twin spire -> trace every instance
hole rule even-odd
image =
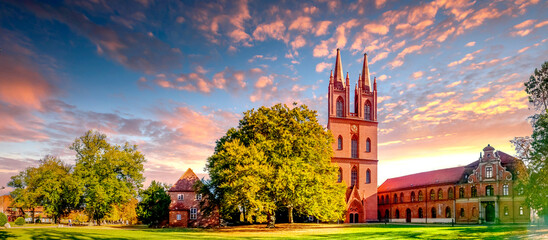
[[[341,59],[340,54],[340,50],[341,49],[337,48],[337,52],[336,59],[334,74],[333,78],[335,82],[339,82],[345,86],[347,85],[349,80],[348,77],[348,72],[345,81],[343,81],[344,77],[343,73]],[[364,54],[364,58],[362,72],[359,79],[359,84],[362,89],[367,89],[372,90],[371,87],[370,77],[367,56],[367,54]]]

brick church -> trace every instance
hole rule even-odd
[[[350,81],[348,72],[344,78],[341,61],[340,50],[337,49],[335,68],[331,73],[330,77],[328,95],[328,128],[332,133],[334,137],[332,162],[336,163],[339,167],[339,182],[343,182],[348,186],[345,199],[347,204],[346,223],[361,223],[369,221],[377,221],[377,130],[378,126],[377,117],[377,96],[376,79],[372,85],[370,80],[368,63],[366,53],[364,56],[362,72],[355,87],[354,98],[354,108],[352,112],[350,106]]]

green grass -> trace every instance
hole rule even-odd
[[[114,226],[86,227],[65,227],[59,228],[55,227],[29,224],[24,226],[0,230],[0,239],[84,239],[88,240],[111,239],[230,239],[355,239],[365,239],[369,238],[380,239],[515,239],[529,239],[548,238],[548,227],[539,228],[522,225],[476,226],[457,226],[453,227],[445,225],[430,226],[414,225],[402,225],[366,224],[356,225],[316,224],[278,224],[276,229],[267,229],[262,225],[231,227],[216,229],[183,229],[179,228],[161,229],[151,229],[141,226],[129,227],[125,228]]]

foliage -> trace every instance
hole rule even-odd
[[[38,167],[30,167],[16,175],[12,177],[8,185],[16,188],[12,193],[15,202],[20,206],[27,208],[33,208],[37,206],[43,206],[46,212],[54,218],[55,222],[59,222],[60,218],[68,214],[72,209],[76,208],[80,200],[81,190],[77,182],[75,182],[70,173],[71,167],[62,163],[60,159],[51,156],[47,156],[40,160]]]
[[[529,94],[529,101],[535,106],[537,110],[539,110],[544,113],[548,108],[548,61],[541,65],[541,70],[535,69],[534,74],[530,76],[529,80],[525,84],[527,94]]]
[[[143,155],[138,151],[136,145],[130,145],[126,142],[123,146],[112,145],[107,142],[105,135],[98,132],[88,131],[86,134],[76,139],[69,149],[76,151],[76,162],[74,170],[74,176],[80,182],[83,189],[83,203],[85,206],[85,211],[91,220],[102,220],[112,209],[113,204],[125,204],[137,195],[137,191],[141,187],[144,180],[143,174],[143,163],[146,161]]]
[[[81,211],[74,211],[69,214],[68,218],[73,220],[76,223],[84,223],[88,221],[89,219],[85,212]]]
[[[18,217],[14,222],[14,224],[21,226],[25,224],[25,219],[22,217]]]
[[[138,204],[136,210],[137,218],[145,224],[147,224],[150,226],[158,226],[165,220],[169,220],[169,206],[171,202],[170,196],[167,194],[168,186],[159,182],[153,181],[148,188],[140,193],[141,200]]]
[[[127,221],[131,224],[135,224],[137,221],[136,206],[137,208],[138,201],[135,197],[128,202],[124,204],[114,204],[112,205],[112,209],[107,215],[106,220],[109,221],[115,222],[117,221],[121,221],[125,223]]]
[[[283,207],[294,209],[301,214],[312,215],[323,221],[342,219],[343,212],[345,208],[344,196],[345,186],[337,182],[337,168],[331,163],[332,147],[332,135],[317,122],[317,114],[304,105],[291,107],[279,104],[269,108],[263,107],[245,112],[237,128],[231,128],[217,143],[214,154],[209,158],[206,167],[211,179],[201,189],[220,210],[222,217],[227,218],[235,212],[242,212],[246,221],[266,214],[269,226],[273,226],[275,220],[273,216],[277,209]]]
[[[0,212],[0,227],[3,227],[8,221],[7,217],[4,213]]]

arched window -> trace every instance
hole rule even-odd
[[[441,200],[443,199],[443,191],[444,190],[440,189],[438,191],[438,199]]]
[[[448,190],[448,199],[453,199],[454,197],[453,187],[452,189],[451,186]]]
[[[390,203],[389,196],[390,195],[386,195],[385,203],[388,203],[386,204]]]
[[[423,209],[421,208],[418,209],[418,214],[419,218],[423,218],[424,217],[423,214]]]
[[[509,194],[509,186],[508,184],[504,184],[503,187],[503,194],[504,196],[508,196]]]
[[[430,192],[430,200],[435,200],[435,191],[432,189]]]
[[[371,152],[371,140],[368,138],[366,141],[366,152]]]
[[[493,196],[494,194],[494,190],[492,186],[493,185],[489,185],[487,186],[486,186],[485,190],[486,196]]]
[[[507,216],[509,215],[509,211],[508,206],[504,206],[504,215]]]
[[[395,193],[393,198],[393,202],[396,203],[398,203],[398,197],[396,193]]]
[[[459,198],[464,198],[465,196],[465,190],[462,186],[459,190]]]
[[[460,211],[460,217],[465,217],[465,212],[464,208],[461,208]]]
[[[389,217],[389,211],[387,208],[385,211],[385,218],[388,219]]]
[[[474,185],[471,189],[471,197],[477,197],[477,189]]]
[[[344,112],[343,112],[344,107],[344,103],[342,98],[340,96],[337,100],[336,107],[336,116],[339,117],[343,117]]]
[[[371,120],[371,103],[368,101],[366,101],[364,108],[364,116],[365,120]]]
[[[353,167],[351,171],[351,186],[354,186],[356,184],[358,176],[358,172],[356,167]]]
[[[404,201],[404,193],[401,193],[400,196],[400,202],[403,203]]]
[[[352,138],[351,143],[351,152],[352,158],[358,158],[358,140],[357,136],[354,135]]]
[[[342,150],[343,146],[343,140],[342,136],[339,136],[338,139],[338,148],[336,149],[341,150]]]
[[[368,169],[367,168],[366,175],[366,184],[370,184],[371,182],[371,171]]]
[[[411,194],[411,202],[414,202],[415,200],[415,195],[414,190]]]
[[[475,217],[477,216],[477,211],[475,207],[473,207],[472,210],[472,216]]]
[[[431,210],[431,218],[436,218],[436,208],[432,207]]]
[[[396,209],[395,214],[395,218],[400,218],[400,216],[399,209]]]
[[[339,183],[342,182],[342,175],[343,177],[342,172],[342,168],[339,168],[338,177],[338,181]]]
[[[418,201],[423,201],[423,194],[421,190],[419,190],[418,195]]]
[[[384,196],[381,196],[381,200],[380,203],[383,204],[384,204]]]
[[[450,207],[446,207],[445,212],[445,218],[451,218],[451,208]]]

